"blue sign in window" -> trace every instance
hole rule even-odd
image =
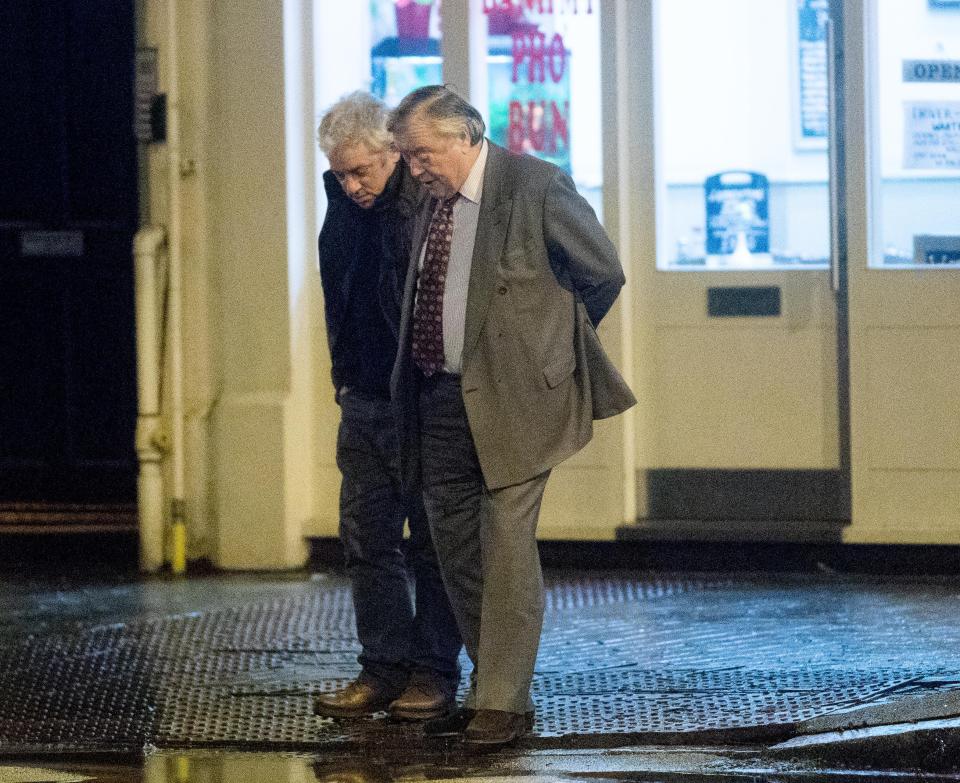
[[[730,171],[717,174],[705,179],[706,222],[706,249],[708,255],[729,255],[735,252],[769,253],[769,185],[767,177],[760,173],[741,171]]]
[[[825,140],[828,135],[828,82],[826,32],[829,10],[828,0],[798,0],[797,7],[798,18],[799,96],[800,137],[804,140]]]

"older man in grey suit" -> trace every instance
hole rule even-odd
[[[424,726],[427,735],[462,735],[467,745],[496,748],[512,741],[531,728],[533,712],[530,690],[543,619],[544,591],[535,534],[542,497],[551,469],[591,440],[593,420],[621,413],[636,400],[603,351],[594,328],[611,307],[625,279],[615,250],[590,207],[562,169],[532,157],[514,155],[484,138],[484,121],[473,107],[442,85],[414,90],[392,113],[388,125],[412,173],[433,196],[415,222],[413,248],[405,289],[398,356],[391,383],[400,429],[403,473],[408,484],[420,483],[444,581],[475,672],[463,707]]]

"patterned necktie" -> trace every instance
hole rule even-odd
[[[443,337],[443,297],[451,244],[453,225],[452,210],[459,193],[440,204],[432,219],[427,239],[423,265],[419,278],[416,303],[414,311],[412,337],[412,358],[426,378],[443,369],[445,359]]]

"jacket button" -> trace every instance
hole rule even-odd
[[[504,285],[500,285],[498,289],[498,293],[502,295],[507,293],[508,288]]]

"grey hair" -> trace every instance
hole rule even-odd
[[[393,138],[386,126],[389,110],[383,102],[369,93],[361,91],[355,91],[342,97],[325,112],[320,121],[317,133],[319,146],[322,152],[327,156],[338,147],[363,143],[373,152],[380,152],[392,148]]]
[[[446,136],[458,136],[465,132],[472,146],[479,144],[483,139],[486,127],[480,113],[470,104],[445,85],[430,85],[416,89],[408,94],[390,114],[387,125],[388,130],[395,135],[401,135],[415,115],[432,121],[437,132]]]

